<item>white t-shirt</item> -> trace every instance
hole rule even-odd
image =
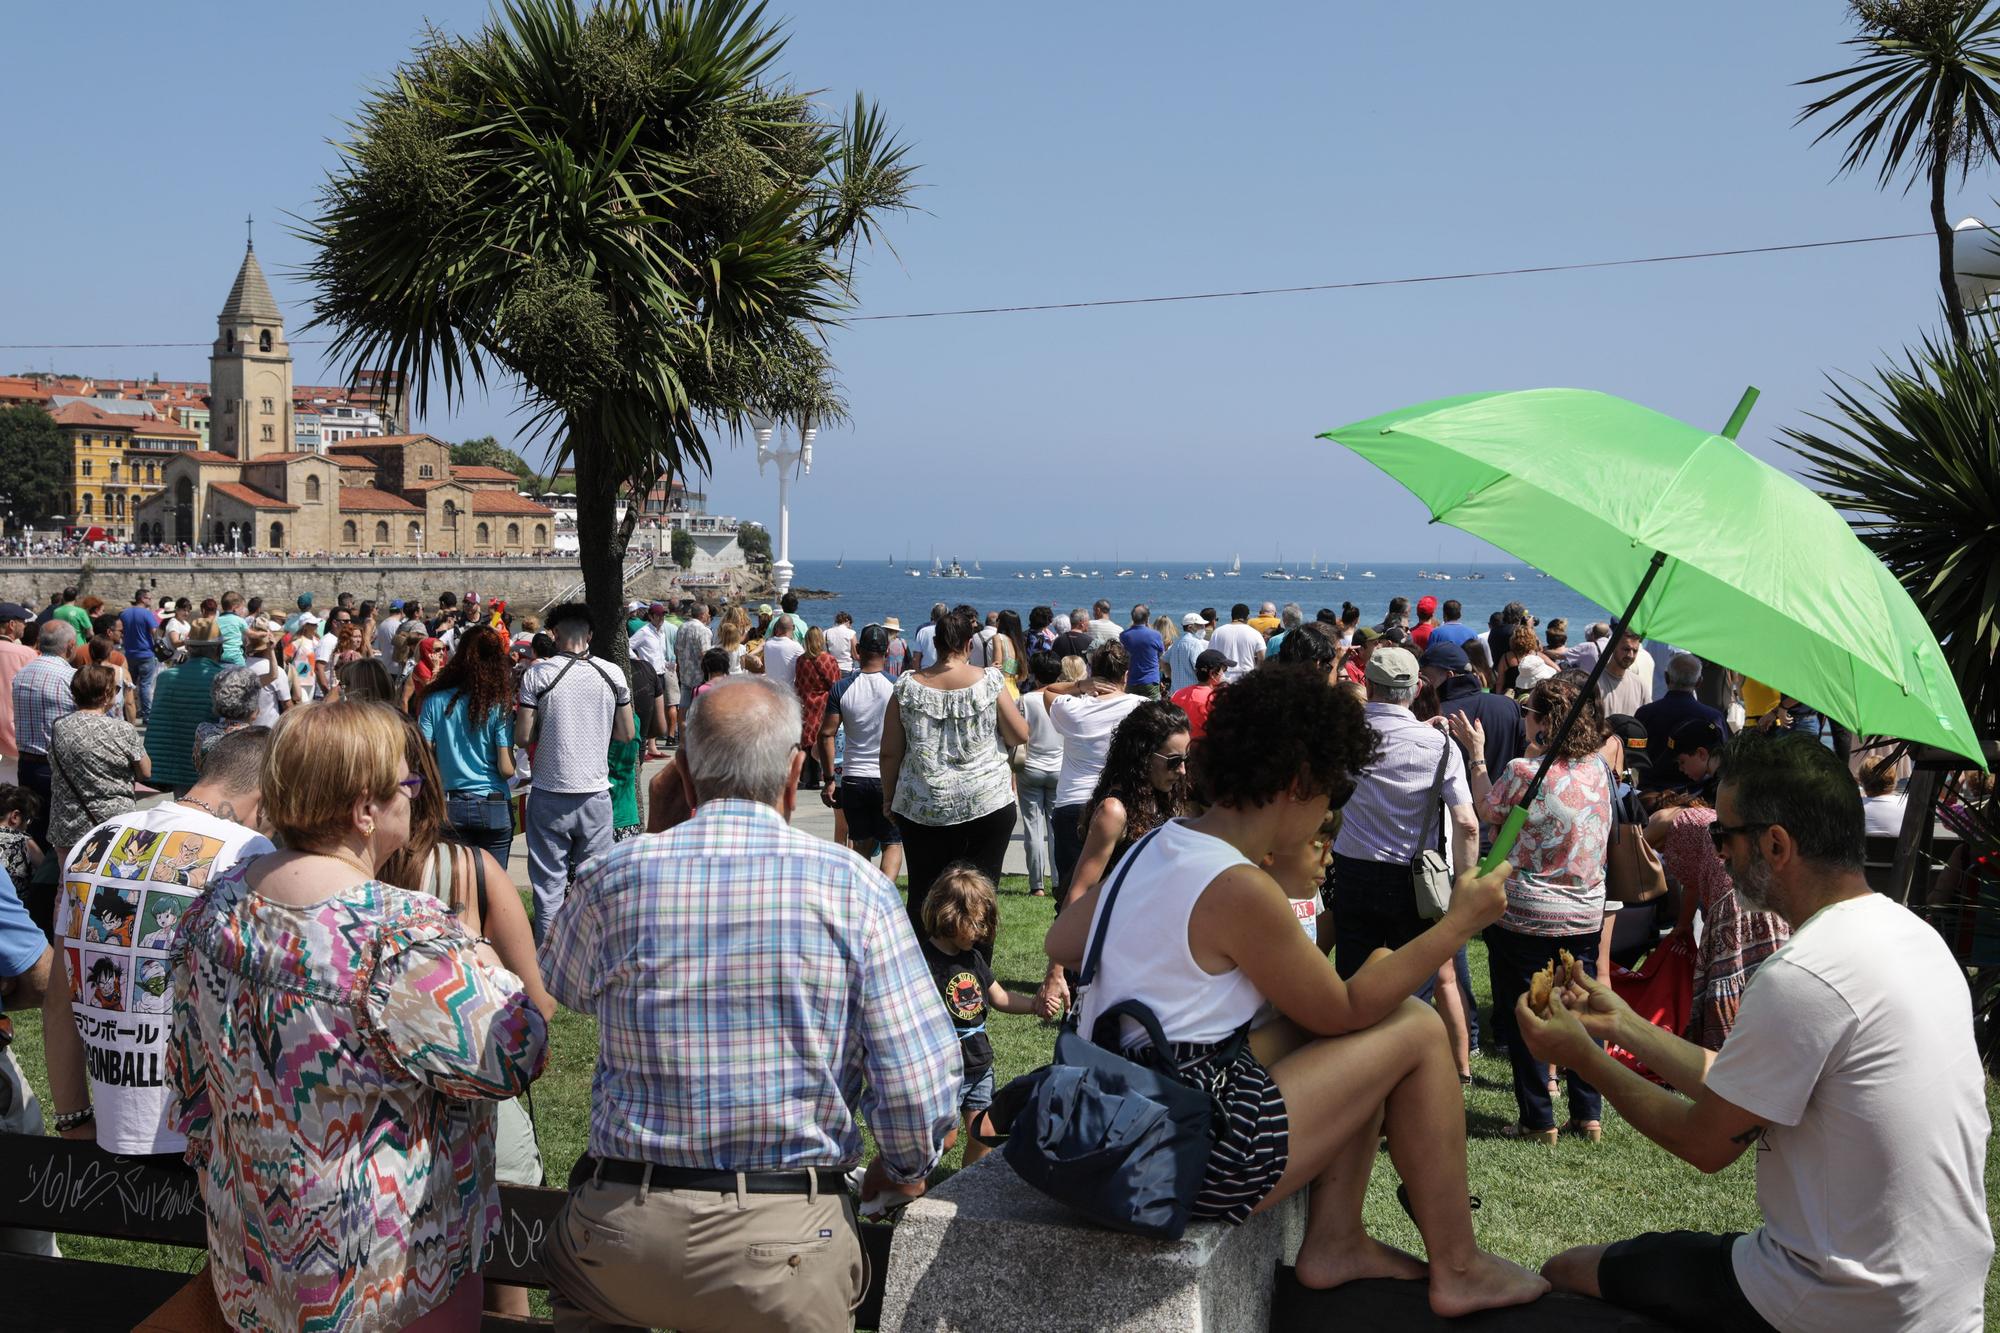
[[[922,669],[931,665],[934,657],[934,639],[936,624],[932,622],[920,627],[910,641],[910,657],[914,664],[913,669]]]
[[[1907,797],[1900,792],[1879,796],[1867,796],[1863,798],[1866,836],[1896,836],[1900,834],[1907,806]]]
[[[796,640],[786,636],[775,636],[767,639],[763,649],[766,679],[788,690],[794,689],[796,664],[805,651]]]
[[[393,659],[394,641],[404,622],[404,617],[399,613],[391,613],[378,624],[375,635],[374,648],[375,655],[387,664]]]
[[[837,623],[825,632],[826,649],[834,657],[840,674],[845,675],[854,671],[857,665],[854,655],[857,634],[851,625]]]
[[[168,1128],[171,1097],[166,1077],[172,1003],[170,948],[176,925],[213,876],[273,848],[270,842],[250,829],[175,801],[112,818],[79,840],[66,864],[55,912],[55,942],[63,971],[51,984],[68,984],[84,1053],[99,1146],[109,1153],[132,1156],[183,1151],[186,1139]]]
[[[1889,898],[1870,893],[1820,910],[1759,968],[1743,997],[1736,1023],[1706,1078],[1710,1090],[1768,1123],[1757,1150],[1757,1197],[1766,1224],[1734,1244],[1734,1270],[1745,1295],[1763,1317],[1780,1328],[1972,1333],[1981,1328],[1984,1284],[1993,1249],[1983,1178],[1989,1122],[1964,973],[1936,931]]]
[[[275,670],[268,657],[258,656],[246,665],[261,681],[257,696],[258,711],[252,725],[265,726],[276,726],[280,718],[281,706],[290,700],[289,674]]]
[[[1055,728],[1048,711],[1049,696],[1039,689],[1021,696],[1020,705],[1030,728],[1025,770],[1039,774],[1059,774],[1065,749],[1063,736]]]
[[[894,682],[882,671],[862,671],[837,682],[831,692],[828,707],[839,716],[844,739],[842,755],[842,778],[881,778],[880,747],[887,707],[894,692]]]
[[[164,621],[162,644],[178,640],[184,642],[191,631],[190,623],[176,615]]]
[[[623,672],[604,659],[559,656],[535,662],[521,678],[519,704],[537,709],[532,787],[536,791],[580,795],[609,791],[608,751],[618,710],[632,702]]]
[[[1233,683],[1253,668],[1265,649],[1265,638],[1254,628],[1246,623],[1233,621],[1219,627],[1211,639],[1208,647],[1225,655],[1231,662],[1224,674],[1225,681]]]
[[[968,647],[968,664],[981,668],[999,665],[1000,656],[996,648],[997,626],[985,626],[976,635]]]
[[[1637,663],[1615,681],[1608,670],[1599,680],[1602,712],[1606,717],[1636,714],[1639,708],[1652,702],[1652,678]]]
[[[1063,756],[1054,803],[1056,807],[1087,803],[1104,766],[1112,736],[1124,718],[1146,700],[1141,695],[1121,693],[1090,697],[1057,695],[1049,698],[1047,704],[1055,730],[1064,738]]]
[[[314,666],[317,656],[317,640],[295,638],[290,651],[289,667],[298,684],[298,697],[301,703],[312,703],[319,697],[320,691]]]
[[[1088,629],[1091,635],[1091,647],[1092,651],[1106,643],[1116,641],[1120,638],[1122,631],[1116,624],[1107,619],[1094,619],[1088,622]]]

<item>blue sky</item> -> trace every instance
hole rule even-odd
[[[1832,0],[1632,6],[1048,4],[1001,7],[862,1],[792,7],[791,77],[838,109],[857,88],[880,100],[922,163],[921,212],[890,225],[894,248],[864,265],[861,314],[1332,282],[1917,231],[1928,225],[1922,198],[1832,177],[1839,155],[1794,124],[1802,78],[1842,64],[1846,6]],[[1744,443],[1779,460],[1778,429],[1824,407],[1827,372],[1863,372],[1937,320],[1932,249],[1922,240],[1786,255],[1482,281],[1082,311],[856,324],[834,338],[854,422],[821,438],[814,475],[793,488],[794,557],[947,545],[964,557],[1190,559],[1300,557],[1427,560],[1480,553],[1471,537],[1425,526],[1417,503],[1366,465],[1312,438],[1325,428],[1447,393],[1566,384],[1612,391],[1699,423],[1719,426],[1747,382],[1765,391]],[[487,14],[475,0],[201,7],[110,0],[89,10],[22,4],[9,14],[9,48],[27,53],[0,88],[8,141],[0,150],[0,232],[11,260],[0,296],[0,343],[196,342],[176,349],[0,353],[0,367],[197,379],[253,212],[260,256],[296,327],[308,293],[288,273],[307,258],[280,218],[307,211],[358,95],[405,56],[424,20],[465,32]],[[771,522],[777,486],[740,450],[719,454],[710,508]],[[515,431],[512,401],[502,393],[422,423],[448,440]],[[1997,216],[1990,171],[1953,190],[1952,215]],[[301,383],[336,380],[315,347],[294,343]]]

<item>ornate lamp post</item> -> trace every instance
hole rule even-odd
[[[788,497],[792,466],[798,464],[805,475],[810,475],[813,445],[817,432],[815,427],[800,427],[797,447],[771,447],[778,423],[771,418],[759,415],[751,420],[757,443],[757,461],[761,477],[767,462],[775,462],[778,468],[779,500],[777,541],[772,568],[773,580],[780,596],[789,590],[794,567],[789,559],[789,520]]]

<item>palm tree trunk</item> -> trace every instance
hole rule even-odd
[[[594,467],[585,462],[590,450],[576,449],[576,484],[579,560],[585,583],[585,598],[596,626],[592,649],[594,654],[622,664],[626,661],[626,638],[624,624],[624,563],[631,525],[618,523],[616,509],[619,484],[615,470],[599,463]]]
[[[1955,276],[1954,247],[1955,236],[1946,213],[1945,191],[1950,163],[1947,120],[1945,134],[1934,135],[1930,165],[1930,213],[1938,248],[1938,274],[1946,315],[1953,340],[1961,350],[1971,347],[1968,319],[1961,303]]]

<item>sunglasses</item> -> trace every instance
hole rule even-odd
[[[1171,769],[1185,769],[1188,762],[1188,757],[1185,753],[1177,754],[1171,754],[1155,752],[1153,756]]]
[[[1734,835],[1767,829],[1777,825],[1769,822],[1734,825],[1723,825],[1719,823],[1711,823],[1708,830],[1713,846],[1718,853],[1723,852],[1727,840]]]

